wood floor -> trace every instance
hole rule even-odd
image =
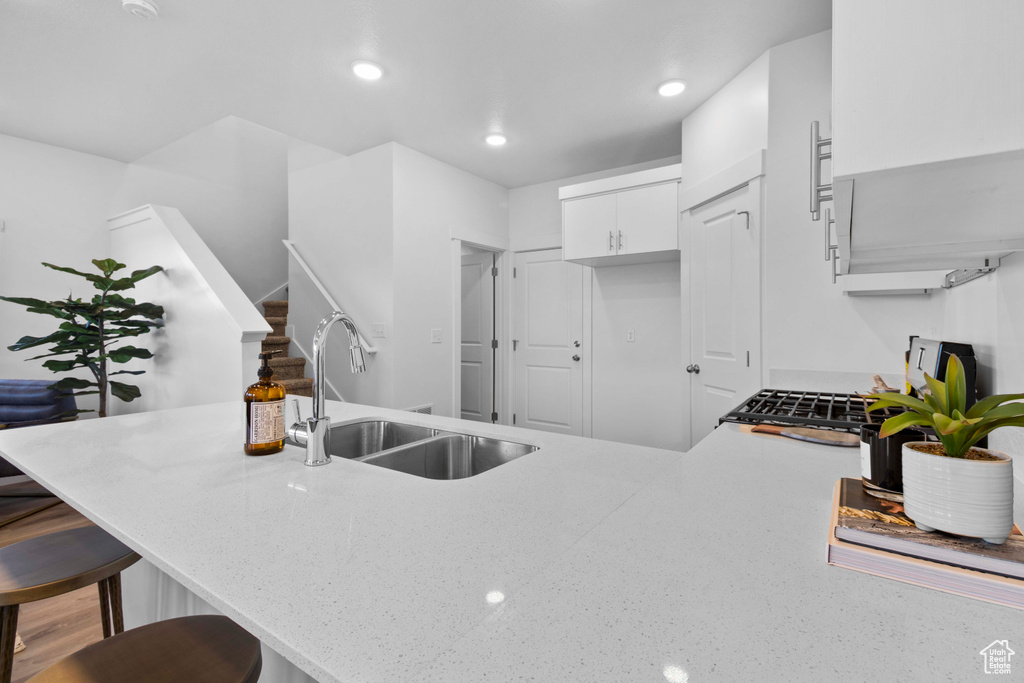
[[[18,631],[26,645],[26,650],[14,656],[12,683],[21,683],[48,666],[74,651],[103,638],[97,586],[89,586],[77,591],[46,600],[24,604],[20,609]],[[49,533],[92,525],[90,521],[63,502],[26,518],[0,528],[0,547]]]

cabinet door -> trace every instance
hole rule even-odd
[[[678,249],[678,184],[673,182],[628,190],[617,193],[617,227],[616,240],[618,244],[618,254],[634,254]]]
[[[564,259],[570,260],[599,257],[615,254],[614,233],[616,226],[616,194],[604,194],[563,201],[563,237]]]

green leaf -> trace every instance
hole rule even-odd
[[[949,435],[960,429],[962,425],[960,422],[940,413],[934,413],[932,417],[934,426],[940,435]]]
[[[1024,404],[1020,403],[1009,403],[987,411],[984,416],[976,419],[986,421],[993,420],[997,420],[1005,418],[1024,416]]]
[[[138,375],[145,374],[146,370],[121,370],[109,373],[108,372],[108,376],[111,376],[125,374]]]
[[[880,436],[885,438],[899,432],[908,427],[931,424],[930,420],[925,416],[915,412],[906,412],[890,418],[883,423]]]
[[[52,359],[44,362],[42,366],[53,372],[64,372],[69,371],[79,366],[80,364],[73,360],[60,360]]]
[[[966,406],[966,381],[963,367],[959,359],[955,354],[951,354],[947,363],[945,382],[946,394],[947,413],[959,409],[963,414],[967,411]]]
[[[137,386],[123,383],[111,380],[109,383],[111,393],[116,397],[126,402],[130,402],[136,398],[141,397],[141,391]]]
[[[995,430],[1004,427],[1024,427],[1024,417],[1016,417],[998,420],[981,425],[975,434],[970,439],[967,443],[965,449],[975,445],[980,440]]]
[[[39,337],[25,336],[20,339],[14,344],[7,347],[10,351],[18,351],[43,345],[67,340],[69,336],[68,332],[58,331],[50,334],[44,337]]]
[[[65,377],[50,385],[49,388],[57,390],[69,390],[82,389],[91,386],[98,386],[97,382],[74,377]]]
[[[126,346],[108,351],[105,357],[116,363],[124,363],[128,362],[134,358],[145,359],[151,358],[153,355],[149,350],[142,348],[137,348],[133,346]]]
[[[1024,394],[1003,394],[999,395],[994,395],[983,399],[974,404],[967,413],[967,417],[971,418],[984,416],[990,410],[1004,403],[1024,399]]]
[[[85,273],[69,267],[63,267],[43,262],[43,266],[62,272],[77,275],[86,279],[92,283],[98,289],[106,289],[112,282],[111,278],[89,273]]]
[[[125,268],[125,264],[120,263],[113,259],[108,258],[101,260],[93,259],[92,263],[108,277],[115,271]]]
[[[925,415],[930,415],[933,411],[929,405],[921,400],[904,394],[894,393],[882,393],[878,394],[872,394],[865,397],[869,399],[877,399],[877,401],[867,408],[869,412],[880,408],[898,406],[905,407]]]
[[[925,378],[932,397],[935,401],[937,412],[948,413],[948,408],[945,384],[931,377],[925,372]]]

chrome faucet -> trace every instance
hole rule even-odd
[[[349,339],[350,368],[353,373],[366,372],[362,348],[354,322],[345,314],[339,311],[334,311],[320,322],[314,335],[313,346],[313,376],[312,417],[303,421],[299,412],[298,400],[295,400],[296,420],[287,431],[288,438],[293,442],[306,448],[305,466],[325,465],[330,463],[330,419],[325,413],[325,368],[326,344],[328,333],[335,322],[341,322],[346,329]]]

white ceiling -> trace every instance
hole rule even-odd
[[[1,0],[0,5],[0,132],[130,162],[225,116],[234,115],[347,155],[394,140],[509,188],[679,154],[679,121],[768,48],[830,27],[831,0],[158,0],[162,18],[151,22],[123,13],[120,0]],[[385,69],[385,78],[373,84],[355,79],[348,65],[359,58],[376,61]],[[660,81],[682,77],[689,85],[681,96],[665,99],[654,92]],[[504,148],[488,148],[482,137],[495,129],[506,133],[510,142]]]

